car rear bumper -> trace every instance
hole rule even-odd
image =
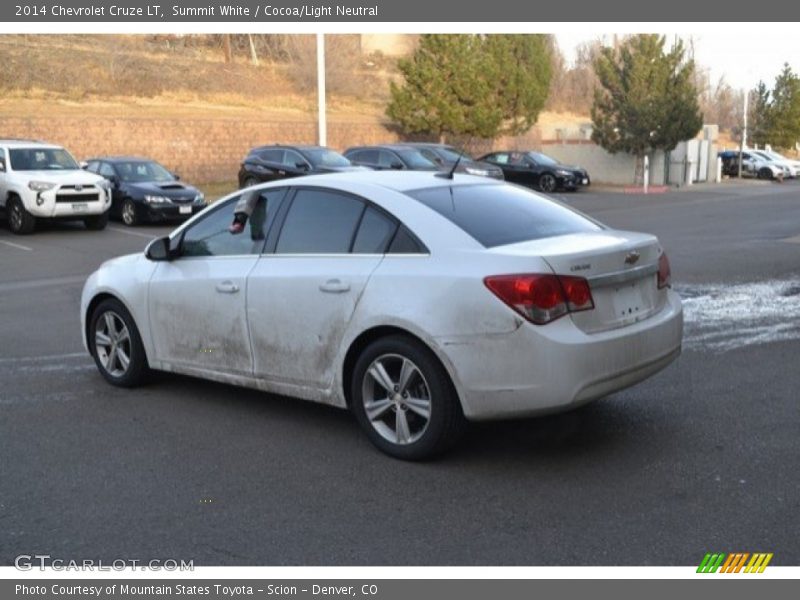
[[[644,321],[614,330],[591,334],[583,333],[567,316],[545,326],[536,326],[524,321],[515,332],[500,335],[437,340],[442,353],[448,362],[467,417],[474,420],[507,418],[568,410],[640,382],[667,366],[680,354],[683,324],[681,301],[675,292],[669,292],[663,309]]]

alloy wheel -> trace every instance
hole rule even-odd
[[[541,177],[540,182],[540,186],[541,190],[548,193],[553,192],[556,188],[556,181],[554,177],[550,174],[546,174]]]
[[[123,204],[122,211],[122,219],[125,225],[131,226],[135,224],[136,218],[135,209],[134,204],[128,201]]]
[[[407,358],[398,354],[384,354],[375,359],[367,369],[362,382],[362,400],[365,413],[371,425],[379,435],[392,444],[404,445],[414,443],[422,437],[430,423],[432,400],[429,386],[418,366]]]
[[[95,328],[95,351],[100,364],[107,373],[114,377],[123,377],[129,368],[132,348],[130,334],[122,317],[110,310],[103,313],[97,320]]]

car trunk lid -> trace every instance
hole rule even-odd
[[[613,230],[594,231],[553,237],[505,246],[503,252],[517,255],[524,254],[541,257],[551,268],[555,274],[582,277],[588,280],[595,306],[593,310],[571,313],[570,317],[577,326],[587,334],[627,326],[647,318],[659,310],[663,302],[663,295],[657,287],[658,262],[661,251],[657,238],[653,235]]]

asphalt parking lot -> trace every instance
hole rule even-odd
[[[98,233],[76,225],[53,225],[26,237],[15,237],[0,225],[0,564],[11,564],[18,554],[46,553],[61,559],[182,558],[200,565],[366,564],[389,565],[491,564],[501,565],[693,565],[707,552],[774,552],[773,565],[800,564],[800,439],[800,181],[780,185],[732,184],[648,196],[591,191],[557,197],[614,227],[652,232],[660,237],[671,258],[674,283],[686,300],[685,351],[677,362],[647,382],[571,413],[545,418],[477,425],[455,451],[435,462],[409,465],[375,451],[345,411],[178,376],[165,376],[141,390],[120,390],[106,384],[80,345],[78,301],[84,278],[108,257],[142,250],[149,238],[169,232],[167,225],[127,229],[117,223]]]

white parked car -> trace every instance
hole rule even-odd
[[[800,172],[800,161],[792,160],[771,151],[763,150],[750,150],[751,153],[759,156],[770,162],[775,164],[783,169],[787,177],[796,178]]]
[[[742,152],[742,175],[755,177],[761,179],[779,179],[791,177],[788,167],[782,165],[761,155],[756,151],[749,150]]]
[[[84,171],[70,154],[60,146],[27,140],[0,139],[0,207],[4,207],[10,231],[17,234],[27,234],[34,230],[37,219],[82,220],[88,229],[103,229],[107,223],[111,199],[110,184],[98,175]]]
[[[670,263],[653,235],[613,230],[559,203],[517,186],[480,177],[415,172],[365,172],[308,177],[260,185],[220,200],[166,237],[152,241],[145,253],[117,258],[102,265],[86,282],[81,301],[82,335],[102,375],[113,385],[133,386],[142,382],[150,369],[171,371],[292,396],[351,409],[373,443],[388,454],[407,459],[425,458],[451,445],[467,420],[508,418],[568,410],[646,379],[672,362],[682,349],[682,310],[679,296],[670,289]],[[261,197],[244,233],[235,236],[228,231],[237,199],[252,189]]]

